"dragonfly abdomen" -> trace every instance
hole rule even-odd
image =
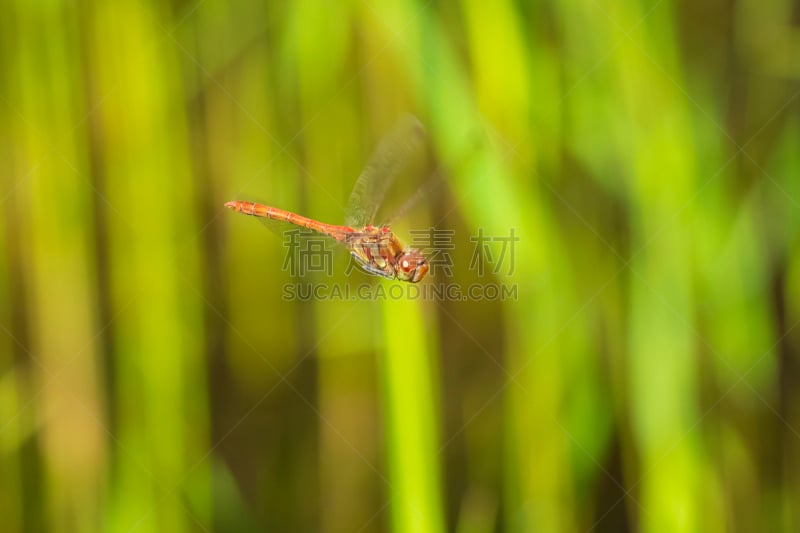
[[[285,222],[315,231],[326,234],[338,240],[344,239],[344,234],[354,232],[352,228],[345,226],[341,226],[323,223],[313,219],[282,209],[253,202],[241,201],[226,202],[225,207],[244,214],[259,217]]]

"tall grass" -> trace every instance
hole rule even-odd
[[[620,1],[430,3],[418,1],[319,3],[64,1],[8,3],[0,16],[0,208],[0,515],[7,531],[379,531],[794,530],[797,524],[798,333],[798,75],[789,2],[714,4]],[[341,222],[349,191],[382,134],[405,113],[415,113],[428,129],[427,153],[404,174],[390,200],[398,204],[436,168],[445,170],[446,191],[396,226],[407,243],[406,229],[429,226],[455,230],[453,277],[426,282],[515,286],[517,298],[509,301],[285,299],[287,283],[394,284],[356,272],[345,277],[346,253],[331,255],[332,276],[286,272],[286,246],[252,219],[223,210],[227,199],[257,200],[329,222]],[[471,268],[474,234],[505,237],[516,234],[515,262],[481,277]]]

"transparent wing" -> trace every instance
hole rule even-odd
[[[356,182],[349,198],[346,213],[345,224],[354,228],[359,228],[372,223],[388,189],[404,165],[422,146],[425,136],[425,130],[419,120],[412,116],[404,116],[380,142],[374,151],[368,163]]]
[[[445,182],[443,171],[437,170],[398,208],[385,220],[381,220],[381,225],[391,226],[398,220],[404,217],[410,212],[422,204],[431,202],[431,199],[440,197],[444,188]]]

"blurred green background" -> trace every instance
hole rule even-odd
[[[3,531],[395,531],[399,532],[798,531],[800,518],[800,5],[787,1],[568,0],[563,2],[360,0],[339,2],[4,0],[0,8],[0,516]],[[286,249],[254,220],[223,209],[228,199],[256,200],[340,224],[350,189],[381,135],[405,113],[417,115],[428,130],[427,163],[418,166],[417,181],[433,168],[445,169],[445,191],[413,212],[402,228],[434,226],[456,232],[452,277],[425,282],[496,283],[519,288],[516,301],[415,300],[285,301],[283,284],[300,281],[282,269]],[[512,227],[518,237],[513,268],[479,278],[470,267],[470,234],[508,235]],[[395,285],[356,272],[349,282]],[[334,278],[342,282],[347,257],[334,259]]]

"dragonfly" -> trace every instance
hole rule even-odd
[[[405,247],[388,224],[374,226],[374,219],[390,185],[405,163],[418,149],[424,137],[424,129],[417,119],[409,116],[402,119],[379,143],[356,182],[349,199],[344,225],[329,224],[279,208],[248,201],[231,201],[224,204],[227,208],[242,214],[292,224],[327,236],[344,245],[349,251],[356,264],[369,274],[412,283],[419,283],[429,271],[429,262],[419,250]]]

